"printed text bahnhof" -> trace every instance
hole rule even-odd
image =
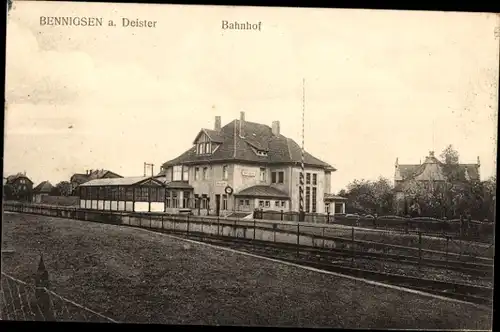
[[[98,27],[102,26],[106,24],[104,19],[100,17],[86,17],[72,16],[60,17],[44,16],[40,16],[40,25],[45,26],[79,26]],[[143,28],[156,28],[157,21],[148,20],[135,18],[136,19],[125,18],[121,18],[120,21],[122,27]],[[115,20],[108,20],[107,25],[110,26],[116,26]]]

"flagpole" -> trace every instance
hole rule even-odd
[[[302,110],[302,136],[301,159],[301,172],[300,177],[299,200],[299,221],[304,221],[305,217],[304,206],[304,188],[305,168],[304,164],[305,154],[304,142],[305,126],[305,78],[303,78],[303,86]]]

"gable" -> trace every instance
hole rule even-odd
[[[210,142],[210,138],[209,137],[205,132],[203,129],[196,135],[196,136],[193,142],[193,144],[198,144],[203,143]]]
[[[33,184],[33,182],[27,177],[26,176],[17,174],[17,175],[8,176],[6,180],[6,183],[11,184],[17,184],[20,180],[24,180],[29,184]]]
[[[163,186],[164,184],[160,181],[154,178],[150,178],[138,183],[137,184],[137,185],[146,186],[155,186],[155,187],[159,186]]]
[[[122,176],[115,173],[111,171],[107,171],[101,178],[122,178]]]

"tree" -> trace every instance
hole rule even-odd
[[[455,165],[459,164],[459,155],[458,151],[454,149],[452,145],[450,144],[443,150],[440,156],[440,159],[441,157],[443,163],[447,165]]]
[[[482,182],[480,187],[481,191],[481,200],[480,209],[482,218],[487,219],[491,221],[495,221],[496,195],[496,176],[492,176],[487,180]]]
[[[381,214],[387,214],[392,211],[393,195],[393,188],[388,179],[380,177],[377,181],[359,180],[355,180],[348,185],[346,190],[341,191],[343,195],[340,195],[349,199],[347,205],[350,211],[372,214],[374,213]]]
[[[7,200],[12,200],[15,198],[14,195],[14,190],[12,186],[13,185],[7,184],[6,183],[3,187],[3,195],[6,201]]]
[[[71,186],[69,182],[67,181],[60,181],[62,182],[57,183],[55,187],[52,189],[50,194],[53,196],[70,196],[71,194]]]
[[[403,190],[404,196],[407,201],[408,209],[407,213],[413,216],[427,215],[431,212],[428,210],[435,210],[436,206],[434,205],[438,202],[434,188],[434,184],[431,182],[427,182],[412,180],[410,180],[405,183]]]

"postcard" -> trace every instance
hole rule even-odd
[[[355,329],[492,330],[498,107],[500,16],[490,13],[385,10],[26,1],[12,1],[8,6],[5,102],[2,249],[0,312],[2,320],[224,326],[318,327]]]

